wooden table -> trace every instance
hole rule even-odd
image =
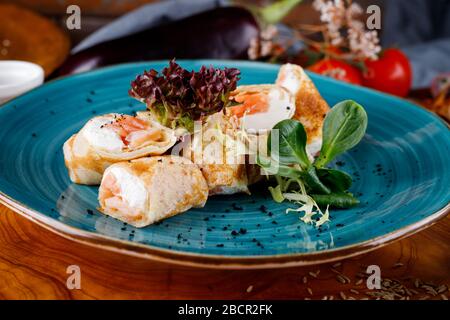
[[[0,205],[0,299],[211,299],[302,299],[307,298],[320,299],[326,296],[336,299],[352,297],[359,298],[368,297],[361,293],[369,291],[365,286],[365,281],[358,281],[358,272],[365,270],[365,266],[375,264],[380,266],[383,278],[398,279],[409,288],[415,288],[416,279],[426,282],[433,283],[437,286],[450,285],[450,215],[430,228],[411,237],[359,257],[343,261],[341,265],[323,265],[312,267],[249,271],[196,269],[163,264],[103,251],[70,241],[48,231]],[[81,270],[81,289],[69,290],[66,285],[68,274],[66,273],[68,265],[78,265]],[[444,296],[428,294],[425,289],[415,289],[419,293],[412,298],[423,298],[442,299],[450,295],[446,287],[440,287],[445,289]],[[338,271],[352,282],[344,285],[339,281]],[[427,285],[418,282],[420,288]],[[356,289],[359,293],[349,289]]]

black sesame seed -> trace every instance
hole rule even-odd
[[[89,209],[86,210],[89,215],[93,215],[94,214],[93,210]]]
[[[337,161],[336,164],[336,165],[341,167],[344,166],[345,166],[345,162],[341,161]]]
[[[233,210],[237,211],[241,211],[244,209],[240,206],[239,206],[235,203],[233,203],[232,206]]]
[[[266,206],[262,205],[259,207],[259,210],[264,213],[267,213],[267,209]]]

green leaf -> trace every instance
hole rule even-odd
[[[191,117],[187,115],[183,115],[183,116],[179,118],[177,122],[179,125],[180,126],[186,128],[189,132],[193,132],[194,130],[194,121]],[[178,124],[177,126],[174,127],[178,127]]]
[[[321,181],[331,189],[330,190],[343,192],[348,190],[351,186],[353,181],[351,176],[344,172],[336,169],[321,168],[317,170],[317,174]]]
[[[323,167],[338,155],[352,148],[358,144],[364,135],[367,127],[368,119],[364,108],[357,103],[351,100],[346,100],[335,105],[328,113],[324,121],[323,130],[323,142],[319,157],[315,160],[315,165],[319,168]]]
[[[274,201],[278,203],[282,203],[285,199],[283,195],[281,190],[281,186],[279,185],[275,187],[276,188],[270,187],[268,188],[271,194]]]
[[[274,24],[279,22],[298,4],[303,0],[279,0],[271,4],[261,8],[253,8],[254,12],[264,21],[264,23],[270,24]]]
[[[300,178],[302,174],[299,170],[294,167],[285,166],[280,164],[273,159],[265,157],[258,155],[256,159],[256,163],[264,170],[266,174],[289,178],[296,179]]]
[[[303,126],[300,122],[291,119],[287,119],[280,122],[275,125],[269,135],[267,143],[267,147],[270,153],[272,158],[277,158],[280,163],[285,165],[298,164],[303,168],[307,168],[310,164],[305,148],[307,139],[305,130]],[[278,148],[272,149],[272,137],[275,136],[273,129],[278,130],[278,140],[279,138]]]
[[[316,169],[315,167],[311,165],[307,170],[303,172],[303,179],[305,183],[311,190],[313,192],[321,194],[330,194],[331,190],[326,186],[325,186],[319,178],[317,174]]]
[[[348,193],[332,193],[327,195],[320,195],[314,194],[310,196],[316,201],[316,202],[320,207],[324,207],[328,206],[336,208],[342,208],[340,209],[349,208],[355,206],[359,204],[359,200],[355,198],[352,194]]]

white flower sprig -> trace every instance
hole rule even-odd
[[[381,50],[377,31],[369,31],[365,29],[364,25],[358,18],[364,11],[360,5],[349,0],[314,0],[313,5],[316,10],[320,12],[320,20],[326,25],[326,31],[324,35],[325,39],[333,46],[339,46],[348,47],[355,59],[361,60],[368,59],[377,59],[378,54]]]
[[[264,29],[262,30],[259,37],[255,38],[250,41],[250,45],[248,51],[249,58],[253,61],[262,57],[266,57],[270,56],[274,54],[274,46],[273,39],[277,36],[278,32],[277,27],[273,25],[269,25]]]

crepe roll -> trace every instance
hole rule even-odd
[[[66,167],[68,168],[70,178],[72,182],[80,184],[92,185],[96,185],[100,184],[103,173],[107,167],[114,163],[126,160],[130,160],[151,155],[160,155],[164,153],[175,144],[176,138],[172,130],[162,126],[158,123],[147,119],[143,119],[127,115],[117,114],[107,114],[90,119],[79,132],[71,137],[63,146]]]
[[[245,164],[232,165],[224,164],[205,164],[200,166],[201,170],[208,184],[208,186],[211,195],[229,195],[237,193],[245,193],[249,194],[247,174]]]
[[[206,180],[209,190],[209,195],[228,195],[238,193],[250,193],[248,187],[248,182],[245,161],[245,155],[236,155],[235,151],[230,148],[227,148],[220,142],[216,140],[214,141],[204,142],[203,154],[200,154],[198,148],[194,148],[192,154],[192,159],[199,167]]]
[[[264,84],[260,85],[246,85],[237,87],[231,94],[230,99],[234,101],[236,105],[227,108],[227,113],[237,117],[240,121],[240,127],[250,132],[260,132],[270,130],[279,122],[286,119],[291,119],[295,112],[295,101],[294,97],[288,90],[281,86],[272,84]]]
[[[245,156],[243,148],[236,136],[236,129],[237,123],[232,119],[222,113],[216,113],[206,119],[201,133],[195,132],[193,138],[184,150],[183,155],[191,160],[199,166],[208,184],[210,195],[228,195],[238,193],[249,193]]]
[[[276,84],[285,88],[294,95],[296,108],[293,119],[300,121],[305,128],[307,135],[307,150],[309,155],[316,155],[320,150],[322,143],[322,132],[323,122],[326,114],[329,110],[328,104],[322,97],[312,81],[305,72],[302,67],[294,64],[284,64],[281,67],[277,77]]]
[[[199,168],[188,159],[176,156],[157,156],[117,163],[112,165],[106,169],[99,190],[100,211],[105,214],[137,227],[144,227],[156,222],[186,211],[193,207],[204,207],[208,196],[208,186]]]

